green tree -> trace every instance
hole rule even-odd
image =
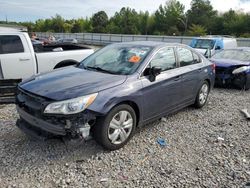
[[[152,33],[153,35],[156,28],[155,15],[153,14],[149,16],[148,21],[148,34],[152,35]]]
[[[213,8],[209,0],[192,0],[191,3],[191,9],[187,11],[187,13],[189,24],[194,24],[203,26],[208,29],[209,32],[211,27],[211,22],[215,19],[217,15],[217,11],[213,10]]]
[[[122,33],[121,32],[121,30],[119,26],[115,24],[115,19],[113,18],[111,18],[106,28],[107,33],[116,34]]]
[[[17,24],[20,25],[27,27],[29,33],[30,32],[35,30],[35,24],[31,22],[23,22],[20,24],[21,23]]]
[[[135,10],[127,7],[128,8],[123,7],[120,11],[121,12],[116,12],[115,15],[111,18],[111,22],[113,22],[113,30],[114,28],[117,33],[119,27],[119,33],[128,34],[138,34],[140,33],[138,27],[139,27],[139,23],[138,14]]]
[[[69,33],[70,33],[73,26],[71,23],[66,22],[63,24],[63,28],[64,32]]]
[[[220,35],[234,35],[238,37],[250,37],[250,14],[232,10],[230,10],[223,14],[218,14],[213,8],[209,0],[192,0],[190,9],[184,15],[184,6],[177,0],[168,0],[164,5],[160,5],[154,14],[149,14],[146,10],[145,12],[141,11],[138,13],[133,9],[123,7],[120,11],[116,12],[114,16],[109,19],[106,13],[103,11],[98,12],[91,17],[93,18],[83,18],[66,20],[61,16],[57,14],[53,17],[46,19],[39,19],[34,22],[36,23],[28,22],[12,22],[0,21],[0,23],[26,26],[29,31],[50,32],[71,32],[75,33],[80,32],[101,32],[123,34],[141,34],[145,35],[150,34],[161,35],[159,34],[176,35],[186,34],[187,25],[189,26],[188,34],[198,36],[206,34],[206,33]]]
[[[250,15],[242,13],[238,13],[231,9],[227,12],[223,14],[222,19],[223,17],[223,25],[224,29],[223,32],[224,34],[233,35],[239,36],[250,31]]]
[[[79,18],[77,21],[76,19],[73,23],[71,30],[72,33],[79,33],[83,32],[83,24]]]
[[[84,23],[83,28],[84,32],[92,32],[93,31],[93,27],[90,19],[88,18],[86,18]]]
[[[35,25],[34,30],[37,31],[44,32],[45,30],[45,21],[42,19],[38,19],[35,23]]]
[[[145,35],[147,35],[149,31],[149,13],[148,11],[144,12],[140,11],[140,13],[138,15],[139,25],[138,29],[140,33],[140,34]]]
[[[100,11],[96,13],[95,13],[92,18],[92,20],[93,32],[98,33],[102,33],[106,32],[106,27],[108,23],[108,17],[105,11]]]
[[[65,24],[65,20],[58,14],[56,14],[55,17],[50,18],[52,19],[47,19],[44,21],[48,23],[45,24],[48,28],[45,29],[51,28],[49,29],[53,30],[55,32],[64,32],[65,30],[64,28]]]
[[[180,19],[181,21],[184,17],[184,5],[179,2],[180,1],[174,0],[168,0],[164,6],[160,5],[158,9],[155,13],[155,26],[158,31],[164,34],[168,34],[170,35],[174,34],[171,32],[174,30],[179,33],[179,28]]]
[[[209,27],[209,33],[215,35],[220,35],[224,33],[224,28],[223,23],[224,25],[224,20],[222,16],[216,16],[215,18],[211,20]]]
[[[189,35],[194,36],[202,36],[206,35],[206,28],[200,25],[198,25],[192,24],[188,32]]]

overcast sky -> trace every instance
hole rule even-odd
[[[7,16],[9,21],[34,21],[40,18],[48,18],[55,15],[57,13],[68,19],[75,18],[91,16],[98,11],[102,10],[106,11],[109,16],[112,16],[115,12],[120,10],[123,7],[128,7],[136,9],[137,11],[141,10],[145,11],[148,10],[151,14],[158,8],[160,4],[164,4],[167,0],[106,0],[108,1],[100,0],[40,0],[0,0],[0,20],[5,20]],[[210,0],[215,9],[221,12],[227,11],[231,8],[235,10],[243,9],[246,12],[250,12],[250,0]],[[191,0],[178,0],[185,5],[186,10],[190,8],[190,4]]]

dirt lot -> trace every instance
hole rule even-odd
[[[15,122],[18,117],[14,105],[0,106],[0,187],[245,187],[246,183],[250,181],[250,122],[240,113],[239,109],[246,108],[250,111],[250,91],[245,92],[237,90],[214,89],[210,95],[208,104],[203,109],[199,110],[190,107],[183,110],[162,120],[146,126],[139,130],[127,146],[118,151],[110,152],[105,151],[92,140],[86,143],[78,143],[74,147],[72,141],[71,143],[56,139],[44,142],[31,140],[15,127]],[[167,146],[161,147],[157,142],[158,137],[166,140]]]

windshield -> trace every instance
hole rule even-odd
[[[250,51],[236,50],[225,50],[221,51],[215,54],[212,58],[215,59],[229,59],[243,61],[250,61]]]
[[[104,72],[114,74],[128,75],[134,73],[135,71],[151,50],[151,47],[147,46],[138,45],[132,44],[134,45],[118,44],[114,44],[105,47],[90,56],[81,62],[80,67],[90,70]]]
[[[215,44],[215,41],[211,39],[195,39],[192,45],[193,48],[206,49],[213,49]]]

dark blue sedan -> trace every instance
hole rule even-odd
[[[216,79],[215,84],[219,86],[231,87],[232,86],[242,89],[246,90],[250,88],[250,48],[248,47],[243,47],[239,48],[229,49],[223,50],[215,54],[211,59],[212,62],[215,63],[216,67]]]
[[[85,59],[78,66],[58,69],[48,73],[37,75],[19,84],[17,99],[17,108],[20,118],[17,122],[17,126],[26,133],[38,137],[63,136],[73,138],[79,138],[86,139],[90,136],[93,136],[97,142],[107,149],[112,150],[119,149],[127,143],[135,132],[136,127],[152,121],[190,105],[193,105],[199,108],[203,107],[206,103],[210,89],[213,87],[215,76],[215,68],[213,64],[198,53],[186,45],[156,42],[143,42],[133,42],[113,44],[105,47]]]

